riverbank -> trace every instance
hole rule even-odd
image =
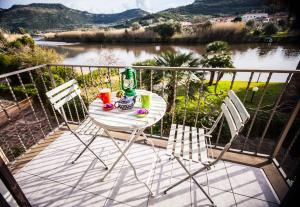
[[[255,35],[247,30],[242,24],[231,24],[229,25],[221,25],[215,26],[209,29],[195,31],[184,30],[180,33],[177,33],[171,37],[166,39],[162,38],[155,32],[151,30],[143,29],[143,28],[137,31],[133,31],[129,29],[96,30],[86,31],[71,31],[55,33],[48,33],[43,35],[45,41],[57,41],[71,43],[141,43],[150,44],[155,43],[178,44],[205,44],[213,41],[220,40],[233,44],[242,43],[262,43],[266,42],[281,43],[300,43],[300,32],[287,32],[282,35],[277,35],[267,36],[262,34],[258,35]]]

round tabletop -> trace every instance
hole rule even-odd
[[[141,107],[141,103],[139,100],[140,95],[144,90],[136,90],[137,100],[133,108],[129,110],[122,110],[118,108],[109,111],[105,111],[102,109],[103,105],[102,101],[99,99],[94,100],[90,105],[88,111],[89,109],[89,115],[92,121],[97,125],[108,130],[119,131],[125,131],[139,129],[143,129],[152,125],[159,121],[164,115],[166,110],[166,103],[163,98],[156,94],[149,92],[152,94],[151,105],[148,113],[145,117],[141,118],[136,117],[136,111]],[[116,96],[116,93],[112,92],[112,102],[114,103],[119,100]]]

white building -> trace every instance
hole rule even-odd
[[[263,20],[267,18],[268,18],[268,14],[266,13],[250,13],[248,14],[244,14],[242,17],[242,21],[246,22],[250,20]]]

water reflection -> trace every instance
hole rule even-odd
[[[126,44],[122,45],[106,44],[72,44],[74,45],[67,44],[59,45],[59,43],[49,45],[44,43],[42,44],[54,49],[59,53],[65,55],[64,63],[69,64],[86,64],[109,65],[130,65],[135,62],[152,58],[167,50],[178,52],[192,52],[200,58],[202,53],[204,53],[205,45],[174,45],[152,44]],[[257,69],[288,69],[292,70],[295,69],[300,59],[300,45],[282,44],[238,44],[236,45],[231,45],[234,65],[236,68]],[[278,80],[285,81],[285,76],[279,77],[273,76],[272,80],[274,81]],[[266,78],[263,74],[260,79],[262,80]],[[240,79],[245,79],[242,77],[236,77]],[[42,42],[37,41],[39,45]]]

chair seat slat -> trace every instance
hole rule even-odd
[[[226,105],[223,103],[221,106],[223,112],[225,116],[230,129],[231,134],[232,138],[236,136],[237,132],[237,129],[232,117]]]
[[[49,90],[46,94],[49,98],[62,91],[74,84],[77,84],[77,81],[74,79],[73,79],[69,81],[68,82],[61,85],[55,88],[50,91]]]
[[[203,162],[207,162],[208,160],[207,153],[206,140],[205,142],[204,129],[202,128],[197,129],[199,130],[198,134],[199,140],[199,145],[200,157],[200,161]]]
[[[70,94],[80,88],[77,86],[79,85],[75,84],[73,85],[60,93],[59,93],[55,95],[50,98],[51,103],[53,103],[53,104],[57,102],[63,98]]]
[[[69,101],[76,97],[76,96],[80,95],[80,89],[77,89],[77,90],[65,97],[56,103],[54,103],[54,108],[58,110],[65,104]]]
[[[232,102],[227,96],[225,100],[226,101],[224,101],[227,107],[231,114],[236,126],[237,130],[239,131],[243,125],[241,117],[239,113]]]
[[[192,161],[197,162],[199,162],[199,153],[198,138],[198,134],[197,129],[196,127],[192,127],[191,130],[191,141],[192,141],[191,145]]]
[[[175,146],[174,155],[175,157],[179,157],[181,154],[182,143],[183,131],[183,127],[182,125],[178,125],[177,131],[176,142]]]
[[[240,100],[232,90],[231,89],[228,93],[228,96],[231,100],[239,112],[240,115],[244,124],[247,122],[250,117],[249,113],[248,112],[243,104]]]
[[[183,145],[183,158],[187,160],[189,160],[190,156],[190,128],[189,126],[185,126],[183,140],[184,138]]]

